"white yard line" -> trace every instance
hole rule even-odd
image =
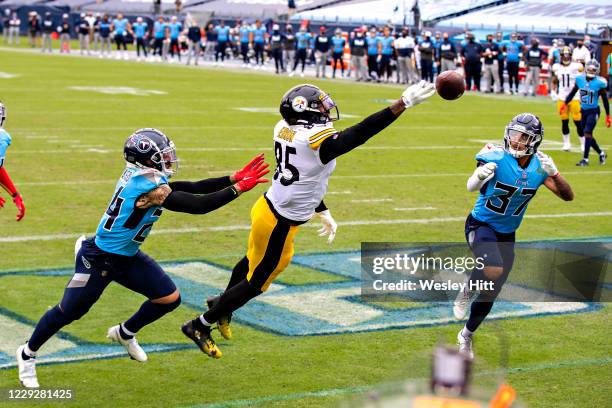
[[[377,199],[358,199],[350,200],[351,203],[370,203],[387,202],[391,202],[394,200],[390,198],[379,198]]]
[[[363,220],[343,221],[337,223],[340,227],[357,226],[384,225],[419,224],[457,222],[464,221],[467,216],[448,217],[420,218],[398,219]],[[210,227],[191,227],[185,228],[155,229],[150,234],[174,234],[197,233],[215,231],[227,231],[250,230],[250,225],[234,225]],[[20,236],[12,236],[0,237],[0,243],[8,243],[38,241],[50,241],[68,239],[74,239],[83,234],[82,232],[77,232],[73,233]],[[534,219],[561,218],[607,217],[612,216],[612,212],[581,212],[577,213],[537,214],[531,214],[525,215],[525,218]],[[302,225],[306,228],[320,228],[319,223],[315,222]],[[93,235],[93,233],[88,233],[85,235]]]
[[[430,210],[434,210],[437,208],[433,207],[427,206],[425,207],[397,207],[392,209],[395,211],[411,211]]]

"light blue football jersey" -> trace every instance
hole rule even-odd
[[[594,109],[598,107],[599,93],[601,89],[606,90],[607,88],[607,81],[603,78],[599,76],[589,79],[587,78],[585,72],[575,77],[575,83],[579,90],[579,98],[581,106],[581,109],[585,110],[590,109]]]
[[[1,128],[0,129],[0,166],[1,168],[4,164],[5,156],[6,156],[6,152],[11,143],[12,139],[7,131]]]
[[[520,225],[529,202],[534,196],[538,188],[546,179],[548,175],[542,168],[539,158],[534,154],[527,167],[523,169],[518,164],[517,160],[508,153],[500,146],[488,144],[475,156],[477,161],[485,163],[492,162],[498,164],[493,178],[484,185],[472,211],[473,217],[492,226],[495,231],[502,233],[510,233],[515,231]]]
[[[140,246],[148,235],[153,225],[160,218],[162,211],[162,206],[156,206],[146,209],[138,209],[134,206],[140,196],[168,182],[167,177],[162,173],[153,169],[144,169],[129,165],[124,171],[116,186],[115,192],[112,199],[97,228],[95,242],[100,249],[110,253],[129,256],[135,255],[138,251]]]

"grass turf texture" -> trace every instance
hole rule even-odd
[[[21,224],[13,221],[15,209],[9,201],[0,214],[0,237],[93,232],[124,166],[121,149],[125,138],[138,127],[158,127],[175,141],[182,165],[178,179],[195,179],[216,176],[240,167],[259,151],[264,151],[273,164],[272,129],[279,116],[241,111],[235,107],[276,107],[282,94],[300,79],[223,71],[52,56],[1,51],[2,71],[20,76],[1,80],[0,97],[9,109],[6,127],[13,137],[5,165],[26,200],[27,214]],[[219,343],[225,355],[219,362],[206,358],[194,349],[151,355],[144,366],[124,358],[38,367],[39,378],[44,388],[74,388],[77,396],[73,406],[105,406],[110,395],[117,406],[185,406],[235,400],[253,400],[242,405],[281,406],[332,406],[348,394],[377,383],[427,375],[430,348],[439,340],[452,343],[460,325],[314,337],[282,337],[236,324],[234,341]],[[339,159],[326,201],[338,222],[464,217],[477,197],[465,191],[465,179],[474,169],[474,154],[484,145],[475,139],[501,140],[504,126],[515,113],[530,111],[540,116],[546,128],[545,140],[560,141],[560,124],[553,104],[546,100],[468,95],[449,103],[438,98],[405,113],[396,123],[359,149]],[[542,318],[504,320],[498,325],[510,338],[509,381],[529,406],[551,407],[604,406],[611,404],[606,382],[610,375],[610,308],[606,306],[598,312]],[[463,221],[341,226],[332,248],[310,228],[302,228],[296,239],[296,253],[359,249],[360,241],[463,241]],[[152,234],[142,248],[159,261],[205,259],[230,267],[244,254],[248,231],[242,230]],[[576,201],[564,204],[544,188],[530,204],[527,214],[611,212],[609,193],[612,179],[607,167],[574,168],[578,155],[547,149],[576,191]],[[48,306],[59,301],[67,278],[44,278],[13,276],[1,278],[0,306],[36,321]],[[0,246],[0,271],[70,267],[74,238],[43,241],[3,242]],[[63,330],[88,341],[103,342],[106,328],[131,315],[143,300],[140,296],[112,284],[86,317]],[[611,236],[611,217],[588,217],[525,219],[516,237],[520,240]],[[333,95],[342,112],[363,117],[385,106],[379,100],[399,97],[400,88],[339,82],[315,82]],[[248,225],[250,207],[263,190],[263,186],[210,215],[196,216],[166,213],[154,229]],[[140,343],[185,342],[177,327],[196,311],[183,307],[140,332]],[[497,369],[498,347],[493,325],[483,325],[474,343],[483,370]],[[168,92],[149,96],[111,95],[71,90],[71,86],[124,86]],[[290,266],[278,281],[295,284],[342,279],[302,267]],[[18,387],[15,369],[0,371],[0,387]],[[595,133],[604,146],[611,133],[600,123]],[[352,118],[339,121],[336,128],[345,128],[360,119]],[[433,206],[435,210],[396,211],[396,209]],[[385,198],[393,201],[352,202]]]

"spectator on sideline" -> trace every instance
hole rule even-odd
[[[187,37],[188,41],[188,51],[186,65],[190,65],[192,57],[194,58],[194,63],[197,67],[198,61],[201,51],[202,30],[200,26],[193,20],[189,20],[188,25]]]
[[[499,92],[502,93],[504,92],[504,80],[505,56],[503,51],[502,53],[503,33],[501,32],[497,32],[495,42],[497,45],[499,50],[498,53],[498,72],[500,81],[499,84]]]
[[[34,48],[38,47],[38,40],[41,29],[41,25],[39,16],[37,12],[33,11],[29,14],[28,29],[28,34],[30,46]]]
[[[502,44],[502,50],[505,55],[508,74],[509,86],[508,93],[511,94],[518,93],[519,81],[519,62],[523,55],[524,43],[518,39],[517,33],[512,33],[509,41],[504,41]]]
[[[612,98],[612,52],[610,52],[607,57],[606,59],[606,63],[608,67],[607,77],[608,89],[608,99]]]
[[[279,74],[286,69],[284,67],[283,54],[283,49],[285,41],[285,37],[280,31],[280,27],[278,24],[274,24],[272,29],[273,31],[270,37],[270,49],[275,62],[275,70],[276,74]]]
[[[444,31],[442,41],[438,44],[439,66],[440,67],[439,72],[440,73],[450,70],[456,70],[456,64],[457,52],[454,44],[450,41],[448,33]]]
[[[225,21],[221,20],[219,25],[215,29],[217,36],[217,49],[215,55],[215,63],[217,63],[219,59],[219,55],[221,58],[221,65],[223,65],[225,60],[226,50],[229,40],[229,31],[230,31],[229,27],[225,26]]]
[[[242,57],[243,63],[243,67],[247,67],[250,65],[249,50],[249,46],[251,33],[251,29],[246,21],[243,21],[239,30],[240,52]]]
[[[487,36],[487,43],[484,44],[484,77],[486,84],[485,89],[485,93],[489,93],[494,92],[499,93],[504,91],[500,91],[500,82],[498,65],[499,63],[498,57],[499,53],[499,46],[494,42],[492,33]]]
[[[526,68],[526,76],[524,85],[523,94],[525,97],[529,92],[530,86],[531,84],[531,96],[535,96],[539,85],[540,73],[542,65],[543,53],[542,49],[539,46],[539,40],[536,38],[531,38],[531,47],[525,52]]]
[[[71,26],[69,20],[69,14],[62,14],[62,21],[58,27],[57,31],[60,35],[60,53],[70,53],[70,36]]]
[[[136,48],[137,54],[137,61],[141,61],[141,49],[145,60],[148,57],[147,52],[147,45],[146,43],[149,35],[148,24],[144,21],[142,17],[137,17],[136,22],[132,26],[134,34],[134,40]]]
[[[586,47],[583,39],[578,39],[576,45],[577,46],[573,49],[572,56],[573,61],[582,63],[584,67],[584,65],[591,60],[591,54],[590,49]]]
[[[45,12],[44,19],[42,23],[42,52],[49,51],[47,52],[52,53],[52,34],[55,29],[53,23],[52,17],[50,12]]]
[[[110,59],[111,47],[111,24],[109,16],[105,14],[102,19],[99,25],[100,38],[101,42],[101,46],[99,58],[103,58],[106,52],[106,57]]]
[[[325,25],[319,28],[320,32],[319,35],[316,36],[314,45],[315,61],[316,61],[315,66],[316,77],[318,78],[322,75],[322,78],[326,78],[325,71],[326,73],[326,68],[330,46],[330,40],[327,34]]]
[[[90,34],[90,28],[89,23],[86,19],[86,14],[81,12],[79,21],[77,27],[77,34],[79,45],[80,55],[84,55],[84,53],[90,54],[89,38]]]
[[[9,19],[8,26],[9,26],[8,31],[8,41],[9,45],[13,45],[13,43],[20,45],[20,29],[21,21],[18,17],[17,12],[12,12],[11,18]]]
[[[291,24],[287,24],[285,34],[285,63],[287,68],[292,65],[295,59],[296,41],[296,37],[293,31],[293,27]]]
[[[350,43],[351,59],[351,72],[355,72],[355,77],[357,82],[364,81],[367,79],[366,69],[367,63],[365,60],[366,50],[366,43],[365,39],[363,35],[363,29],[360,27],[355,30],[355,36],[351,39]]]
[[[93,34],[93,51],[97,53],[99,53],[101,49],[100,25],[101,21],[101,15],[100,13],[96,13],[95,17],[93,17],[93,22],[91,23]]]
[[[211,22],[207,24],[205,35],[206,33],[206,40],[204,52],[204,60],[208,59],[208,60],[212,61],[214,60],[217,47],[217,36],[214,24]]]
[[[464,69],[465,73],[467,90],[469,91],[473,90],[472,82],[477,91],[480,91],[481,87],[480,83],[481,81],[481,69],[482,71],[481,59],[483,52],[482,45],[475,41],[474,33],[468,32],[466,36],[467,41],[465,45],[461,50],[461,54],[464,59]]]
[[[431,32],[426,31],[422,39],[419,44],[418,49],[420,53],[421,71],[421,79],[433,83],[433,62],[435,50],[433,43],[431,39]]]

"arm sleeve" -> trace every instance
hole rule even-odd
[[[321,200],[320,204],[315,208],[315,212],[318,213],[322,212],[328,209],[325,204],[323,200]]]
[[[215,210],[229,203],[238,197],[238,192],[233,186],[210,194],[198,196],[184,191],[172,191],[163,203],[163,207],[171,211],[193,214],[205,214]]]
[[[321,162],[325,164],[337,157],[350,151],[363,144],[369,139],[384,129],[396,120],[397,116],[388,107],[380,111],[371,115],[358,124],[343,130],[334,136],[324,140],[319,149],[319,154]]]
[[[570,92],[563,103],[568,104],[573,98],[578,90],[578,88],[575,84],[573,88]]]
[[[601,98],[603,102],[605,112],[608,117],[610,114],[610,108],[607,94],[606,89],[600,89],[599,95],[601,95]]]
[[[232,184],[229,176],[224,176],[226,177],[203,179],[203,180],[193,182],[189,181],[177,181],[169,183],[170,188],[174,191],[178,191],[196,194],[206,194],[215,192],[230,186]]]

